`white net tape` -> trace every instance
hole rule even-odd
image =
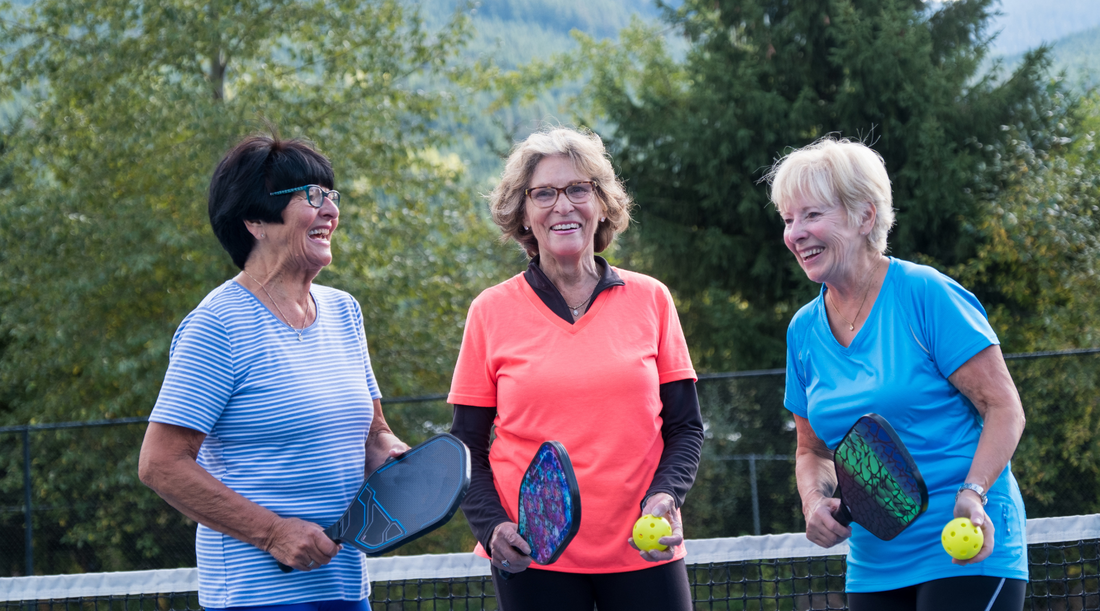
[[[82,598],[144,594],[195,592],[198,587],[198,570],[194,568],[127,572],[0,578],[0,602]],[[770,559],[845,555],[848,550],[846,542],[827,549],[811,544],[802,533],[691,540],[686,541],[688,564],[701,564]],[[376,558],[366,559],[370,579],[375,582],[438,578],[457,578],[489,575],[489,561],[471,553],[458,553]],[[1100,513],[1080,516],[1034,519],[1027,522],[1028,544],[1100,539]]]

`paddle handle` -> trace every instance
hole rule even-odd
[[[843,526],[849,526],[852,521],[852,515],[842,498],[839,507],[833,515],[834,519]]]
[[[325,534],[331,539],[332,539],[337,543],[341,543],[340,539],[338,539],[333,529],[336,529],[337,524],[334,524],[324,530]],[[280,570],[285,573],[289,573],[294,570],[291,566],[286,565],[279,561],[276,562]]]

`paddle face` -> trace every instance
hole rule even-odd
[[[835,518],[845,526],[853,520],[882,540],[892,540],[927,509],[928,497],[926,486],[913,459],[890,424],[883,417],[872,413],[859,418],[834,452],[834,463],[842,505]]]
[[[340,520],[326,529],[325,533],[336,542],[349,544],[370,557],[384,554],[443,525],[454,515],[469,486],[470,478],[469,452],[465,445],[453,435],[443,433],[435,436],[411,449],[400,457],[389,460],[370,475]]]
[[[544,565],[550,564],[556,561],[579,530],[581,514],[579,490],[569,457],[563,445],[555,441],[548,441],[542,444],[528,467],[520,487],[518,532],[531,547],[531,556],[534,562]]]

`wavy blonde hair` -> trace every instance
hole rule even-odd
[[[867,206],[873,206],[876,211],[876,220],[867,238],[869,245],[880,253],[885,253],[887,246],[887,235],[895,221],[890,182],[882,156],[863,143],[829,135],[792,152],[777,161],[763,178],[771,185],[771,199],[781,214],[794,199],[802,197],[843,207],[847,214],[849,225],[854,228],[859,225]]]
[[[602,252],[613,242],[616,235],[626,230],[629,225],[633,201],[616,175],[609,156],[600,137],[591,131],[558,127],[540,130],[514,146],[507,160],[500,181],[488,198],[492,218],[502,231],[502,241],[516,240],[530,258],[538,254],[538,244],[533,232],[523,226],[525,207],[525,192],[538,165],[544,158],[556,156],[568,157],[578,172],[594,181],[597,186],[595,194],[603,209],[604,221],[599,222],[594,239],[594,252]]]

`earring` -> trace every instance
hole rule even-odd
[[[266,234],[265,233],[261,233],[260,238],[265,238],[266,236]]]
[[[606,222],[606,217],[601,217],[600,222]]]
[[[528,231],[529,229],[529,227],[525,225],[526,226],[523,226],[524,231]]]

